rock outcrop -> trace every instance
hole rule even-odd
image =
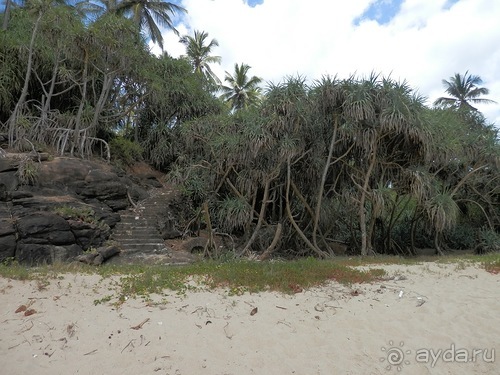
[[[12,258],[23,264],[34,265],[48,263],[71,261],[88,250],[100,248],[110,236],[113,229],[120,220],[120,211],[129,207],[131,200],[145,199],[148,195],[148,189],[160,182],[151,178],[144,179],[132,177],[104,162],[62,157],[41,161],[38,156],[31,157],[25,154],[8,154],[4,152],[0,157],[0,262]],[[30,169],[26,172],[24,163],[29,163]],[[30,172],[29,179],[21,174]]]

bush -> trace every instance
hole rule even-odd
[[[116,162],[125,164],[126,165],[130,165],[137,161],[143,160],[142,159],[143,148],[137,143],[129,140],[122,137],[118,137],[113,139],[110,143],[110,147],[112,159]]]
[[[479,253],[500,252],[500,234],[494,230],[486,229],[482,229],[479,233],[479,243],[476,248],[476,252]]]
[[[39,169],[38,163],[29,158],[24,158],[20,163],[18,167],[17,174],[19,181],[22,185],[33,185],[36,181],[38,177]]]

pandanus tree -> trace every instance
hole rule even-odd
[[[420,217],[433,231],[433,245],[437,253],[442,254],[445,248],[444,233],[450,233],[469,212],[476,212],[481,219],[480,228],[475,228],[476,232],[483,229],[493,232],[499,221],[498,210],[494,208],[495,197],[500,193],[499,184],[500,147],[497,136],[498,132],[493,126],[486,125],[484,117],[480,116],[472,117],[465,117],[454,111],[439,109],[433,109],[426,112],[428,128],[431,135],[430,150],[430,163],[423,164],[419,172],[420,190],[417,211],[420,211]],[[469,228],[474,227],[470,221]],[[471,125],[471,121],[479,122]],[[412,240],[414,236],[414,227],[412,233]]]
[[[377,189],[394,185],[400,177],[403,170],[413,163],[423,159],[426,153],[426,133],[423,126],[422,116],[424,99],[413,92],[406,82],[397,82],[388,78],[380,78],[373,73],[369,78],[361,80],[352,79],[346,80],[342,115],[349,132],[353,147],[352,156],[347,170],[357,193],[351,197],[358,208],[358,215],[361,240],[361,255],[367,255],[373,251],[373,233],[376,220],[380,212]]]
[[[66,6],[63,0],[56,1],[50,0],[32,0],[25,3],[25,7],[21,10],[32,19],[33,25],[29,42],[26,61],[26,65],[22,89],[18,99],[7,122],[8,124],[8,135],[9,145],[12,146],[15,138],[16,127],[18,126],[18,119],[22,116],[27,99],[29,86],[32,76],[36,41],[39,36],[39,29],[45,14],[52,11],[59,6]]]

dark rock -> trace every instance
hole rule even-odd
[[[101,169],[93,169],[89,171],[84,180],[87,183],[94,183],[101,184],[106,181],[117,181],[117,174],[110,171],[106,171]]]
[[[80,262],[91,265],[100,265],[110,258],[120,253],[120,248],[114,244],[109,246],[101,247],[96,250],[96,251],[91,253],[87,253],[77,256],[77,260]]]
[[[10,200],[10,195],[5,184],[1,183],[0,184],[0,202],[5,202]]]
[[[159,232],[161,233],[162,237],[164,240],[169,239],[173,239],[178,238],[182,236],[182,234],[176,227],[176,223],[174,219],[173,218],[169,218],[163,221],[159,218],[158,220]]]
[[[38,172],[38,183],[42,186],[69,186],[76,181],[85,181],[86,176],[97,166],[93,163],[87,160],[83,160],[74,158],[57,157],[51,161],[42,163]]]
[[[18,191],[12,191],[10,194],[12,200],[18,200],[26,198],[32,198],[34,194],[28,191],[20,190],[16,190]]]
[[[11,258],[15,256],[16,246],[16,238],[15,234],[10,234],[8,235],[0,236],[0,262],[2,262],[6,259]]]
[[[143,188],[139,186],[135,185],[133,185],[128,188],[128,192],[135,203],[138,201],[146,199],[149,195],[147,191]]]
[[[163,184],[159,181],[158,180],[155,176],[148,176],[148,177],[146,180],[147,185],[149,185],[156,188],[162,188],[163,186]]]
[[[50,212],[38,212],[20,218],[18,219],[17,226],[20,238],[26,240],[23,242],[31,242],[28,238],[32,238],[40,240],[46,240],[47,243],[55,245],[60,245],[75,244],[75,238],[70,229],[68,222],[58,215]]]
[[[131,207],[130,201],[136,203],[145,201],[150,195],[148,191],[151,187],[162,187],[161,183],[149,167],[141,166],[142,173],[120,171],[108,164],[100,161],[58,157],[49,160],[49,155],[33,155],[40,161],[36,185],[20,187],[16,174],[20,160],[29,154],[16,155],[6,154],[0,157],[0,260],[14,256],[22,263],[32,265],[70,259],[82,254],[84,250],[95,248],[99,250],[93,258],[88,257],[88,263],[99,263],[118,254],[121,248],[101,246],[110,237],[111,231],[121,219],[120,211]],[[162,205],[162,200],[152,206],[152,219],[147,224],[157,230],[160,223],[166,220],[163,211],[159,214],[156,207]],[[168,221],[161,227],[164,238],[177,238],[180,234],[174,221]]]
[[[127,194],[127,187],[122,183],[118,181],[106,181],[104,182],[98,182],[91,184],[86,184],[77,188],[76,191],[79,195],[86,197],[96,198],[102,201],[102,200],[115,199],[126,198]]]
[[[0,173],[0,186],[3,185],[5,190],[9,192],[15,191],[18,187],[19,185],[19,181],[17,176],[16,171],[6,171]]]
[[[90,265],[92,265],[94,260],[97,256],[99,254],[95,253],[83,253],[85,254],[78,255],[76,258],[77,261]]]
[[[126,209],[129,205],[129,203],[128,199],[117,199],[113,200],[107,199],[103,201],[114,211],[118,211]]]
[[[121,250],[119,246],[115,245],[111,245],[109,246],[101,247],[97,249],[97,252],[102,256],[104,260],[106,260],[120,253]]]
[[[104,262],[104,258],[101,253],[100,255],[99,252],[93,260],[92,265],[100,265]]]
[[[14,160],[11,158],[1,158],[0,156],[0,173],[11,171],[17,171],[18,163],[18,161]]]
[[[75,259],[77,255],[81,254],[82,250],[78,245],[74,244],[66,246],[58,246],[47,244],[18,243],[15,256],[17,261],[21,264],[32,266],[44,264],[51,264],[57,262],[66,262]]]
[[[14,234],[16,230],[15,229],[13,220],[9,218],[0,217],[0,236],[4,236],[12,234]]]
[[[104,242],[108,238],[110,234],[110,228],[106,225],[85,222],[80,220],[73,220],[69,219],[71,220],[67,220],[71,230],[75,238],[76,243],[86,250],[92,247],[98,246]]]

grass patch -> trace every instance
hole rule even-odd
[[[168,290],[183,294],[190,290],[201,288],[226,288],[230,294],[241,294],[247,292],[274,291],[291,293],[321,285],[329,281],[335,281],[343,284],[368,283],[382,279],[385,275],[385,271],[377,268],[366,270],[355,269],[359,266],[391,264],[413,265],[428,262],[456,263],[459,267],[464,267],[469,263],[478,263],[490,273],[500,273],[500,253],[483,255],[473,255],[450,257],[403,258],[395,257],[364,257],[338,258],[331,260],[320,260],[311,258],[288,261],[256,262],[243,260],[234,260],[226,262],[205,261],[183,266],[117,265],[90,266],[79,263],[49,265],[31,268],[12,262],[0,265],[0,276],[20,280],[34,280],[45,288],[51,280],[58,279],[64,274],[80,273],[97,274],[105,278],[116,276],[120,278],[116,285],[115,293],[119,301],[124,301],[126,297],[139,297],[148,298],[152,294],[162,295]],[[103,300],[97,300],[98,303],[108,302],[108,296]]]

